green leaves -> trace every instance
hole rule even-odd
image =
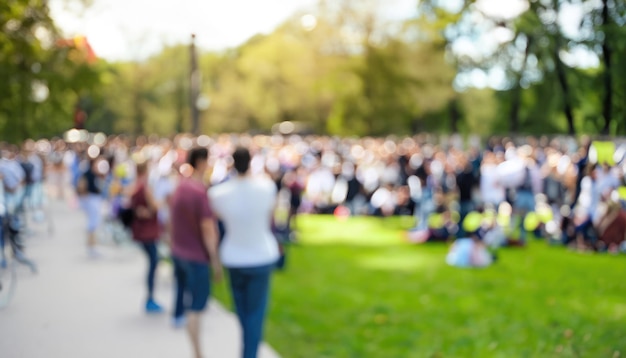
[[[606,0],[608,20],[604,22],[600,5],[589,6],[570,0],[530,1],[528,10],[518,16],[499,18],[484,12],[476,1],[460,1],[457,6],[438,0],[419,1],[415,18],[399,20],[380,17],[380,1],[345,0],[322,3],[308,15],[315,17],[315,27],[304,27],[301,14],[296,14],[269,34],[255,36],[236,48],[199,54],[199,65],[202,75],[201,96],[211,104],[200,112],[202,132],[211,133],[230,131],[269,132],[275,123],[294,120],[320,133],[343,135],[412,134],[420,130],[489,134],[514,130],[521,133],[598,132],[608,125],[602,114],[609,115],[608,129],[611,134],[626,133],[626,72],[626,5],[619,1]],[[0,128],[9,140],[56,135],[71,127],[74,108],[78,103],[88,115],[87,129],[111,133],[154,134],[165,135],[190,130],[189,97],[189,47],[185,44],[168,47],[152,58],[139,62],[107,63],[103,60],[90,61],[79,39],[62,39],[49,16],[45,0],[11,0],[0,3]],[[558,22],[579,5],[583,10],[579,37],[565,32]],[[584,55],[597,57],[600,67],[582,68],[576,64]],[[473,53],[467,50],[468,41],[478,47]],[[603,59],[608,48],[612,67]],[[69,0],[89,6],[90,0]]]
[[[30,137],[35,138],[58,135],[72,126],[72,109],[80,97],[92,94],[97,91],[100,78],[100,67],[96,64],[88,64],[86,50],[73,40],[67,41],[62,40],[50,16],[46,0],[11,0],[0,5],[0,76],[0,130],[7,134],[5,139],[16,142]]]

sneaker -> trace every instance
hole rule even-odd
[[[145,308],[147,313],[161,313],[163,312],[163,308],[153,300],[151,299],[150,299],[146,302],[146,306]]]
[[[174,317],[172,320],[172,324],[173,328],[178,329],[180,329],[186,327],[187,322],[185,316],[182,316],[178,317]]]

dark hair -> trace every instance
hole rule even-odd
[[[187,159],[187,163],[191,165],[196,170],[199,160],[205,160],[205,162],[208,158],[208,151],[206,148],[202,147],[198,147],[193,149],[189,151]]]
[[[248,149],[244,147],[237,147],[232,155],[234,162],[234,167],[239,174],[245,174],[248,170],[250,165],[251,157],[250,153]]]
[[[144,175],[148,173],[148,169],[149,163],[146,159],[146,161],[141,161],[136,164],[136,174],[139,175]]]

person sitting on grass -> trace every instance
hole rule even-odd
[[[618,253],[623,242],[626,241],[626,211],[622,209],[618,200],[609,200],[601,206],[604,207],[600,210],[604,212],[596,226],[596,230],[598,234],[598,240],[595,249],[601,252]]]
[[[467,268],[474,267],[486,267],[491,265],[495,260],[495,255],[489,251],[482,239],[484,234],[482,225],[483,219],[482,215],[477,212],[470,212],[463,221],[463,228],[467,236],[456,239],[451,247],[446,257],[446,262],[452,266]]]
[[[611,193],[617,188],[619,184],[617,179],[607,165],[603,165],[593,164],[588,169],[588,175],[582,180],[581,187],[581,192],[575,212],[574,220],[575,226],[575,248],[580,251],[592,250],[596,249],[597,242],[599,237],[598,228],[606,213],[606,206],[610,199]]]

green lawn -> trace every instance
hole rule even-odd
[[[502,249],[496,264],[486,269],[463,269],[448,267],[445,263],[446,246],[442,244],[411,245],[403,241],[404,230],[412,225],[411,220],[399,218],[354,218],[341,222],[330,216],[301,216],[298,223],[301,244],[288,248],[288,269],[275,275],[265,338],[283,357],[539,357],[615,357],[626,354],[626,256],[574,253],[562,247],[551,247],[542,242],[533,242],[528,248]],[[218,298],[231,306],[230,298],[223,284],[214,288]]]

